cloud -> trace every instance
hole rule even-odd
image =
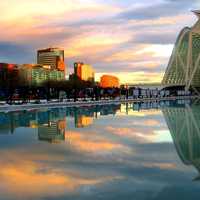
[[[143,5],[143,6],[131,9],[123,12],[118,15],[119,20],[120,19],[129,20],[133,20],[133,19],[137,20],[154,19],[163,17],[174,16],[180,14],[184,11],[186,12],[190,7],[195,5],[194,4],[198,1],[187,2],[189,1],[164,0],[162,3],[149,5],[147,6]]]
[[[123,84],[127,83],[131,84],[135,84],[142,83],[140,84],[149,83],[158,83],[162,80],[164,73],[165,72],[153,72],[139,71],[139,70],[135,72],[122,72],[124,71],[118,72],[112,72],[113,75],[117,76],[121,80],[120,83]],[[97,73],[96,75],[96,79],[99,80],[100,78],[104,73]]]
[[[3,181],[4,188],[2,191],[2,187],[0,187],[1,195],[9,197],[9,199],[17,198],[22,199],[33,199],[31,198],[39,199],[46,196],[56,197],[66,193],[70,194],[74,194],[82,188],[93,187],[97,187],[97,185],[114,180],[123,178],[119,176],[111,177],[113,176],[95,177],[91,176],[89,177],[77,170],[73,169],[67,170],[61,168],[53,169],[47,164],[30,160],[34,158],[39,159],[39,157],[44,160],[48,160],[49,162],[58,161],[56,157],[52,160],[49,159],[49,155],[44,154],[45,158],[40,155],[33,155],[33,153],[29,153],[21,152],[22,154],[19,151],[13,152],[10,151],[11,154],[6,153],[7,152],[2,152],[1,163],[4,164],[1,168],[0,175],[2,181]],[[7,160],[12,160],[12,164]],[[26,160],[20,159],[21,156]],[[26,190],[23,189],[26,188]]]
[[[29,60],[29,61],[33,61],[33,52],[31,47],[21,44],[20,44],[9,42],[0,41],[0,62],[16,63],[19,62],[23,61],[25,62]]]
[[[185,26],[195,22],[195,17],[188,11],[198,5],[198,1],[155,0],[153,3],[146,0],[139,1],[137,0],[115,1],[111,0],[107,1],[101,0],[83,0],[59,0],[55,1],[47,0],[42,1],[36,0],[27,1],[23,0],[19,4],[16,0],[0,1],[1,17],[0,21],[1,25],[0,29],[1,33],[0,40],[0,62],[25,63],[32,63],[36,61],[36,49],[52,46],[59,46],[65,49],[65,58],[69,71],[67,72],[72,72],[73,68],[73,62],[79,60],[93,65],[97,73],[113,73],[118,74],[122,72],[131,73],[137,73],[133,76],[139,75],[142,71],[148,75],[153,69],[155,73],[163,74],[171,53],[169,45],[173,45],[180,30]],[[122,82],[126,81],[125,75],[121,76]],[[142,76],[135,79],[144,79]],[[144,49],[150,49],[145,52]]]

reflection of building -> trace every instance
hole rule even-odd
[[[100,79],[100,86],[103,88],[108,88],[119,87],[119,79],[117,77],[109,75],[103,75]]]
[[[62,120],[61,120],[49,122],[46,124],[40,125],[38,129],[38,136],[39,140],[43,141],[47,141],[51,143],[58,143],[63,140],[63,141],[65,140],[66,124],[66,119]]]
[[[67,117],[74,117],[74,122],[76,127],[84,127],[93,124],[94,117],[98,117],[100,115],[105,115],[114,114],[120,110],[121,104],[115,105],[101,105],[91,106],[90,108],[86,107],[82,107],[56,108],[49,110],[45,108],[38,110],[15,112],[3,113],[5,112],[0,112],[0,134],[14,133],[15,129],[21,127],[31,128],[38,132],[38,138],[45,141],[54,142],[59,140],[63,140],[66,131],[67,123],[66,121]]]
[[[79,116],[75,117],[75,126],[78,128],[86,127],[92,124],[93,122],[93,117],[81,115],[82,116]]]
[[[64,56],[64,50],[59,48],[48,48],[46,49],[38,50],[37,55],[37,63],[41,65],[49,65],[53,69],[59,70],[64,72],[65,71]]]
[[[118,111],[120,110],[121,106],[120,104],[114,104],[112,105],[106,106],[102,106],[100,109],[100,115],[115,115],[117,112]]]
[[[171,134],[177,151],[182,161],[187,165],[192,165],[196,167],[199,172],[200,172],[200,107],[199,105],[195,105],[189,106],[189,105],[185,107],[177,107],[165,108],[163,109],[163,113],[165,118]]]
[[[38,128],[38,124],[37,120],[30,120],[29,127],[34,129]]]
[[[38,127],[41,127],[46,124],[50,125],[51,123],[49,122],[55,122],[57,123],[59,132],[64,132],[65,129],[66,131],[66,115],[69,115],[69,113],[66,114],[66,111],[63,111],[63,109],[53,109],[49,112],[46,108],[42,110],[38,111],[30,111],[14,112],[4,113],[0,112],[0,133],[3,129],[2,134],[7,132],[8,134],[9,132],[13,133],[16,128],[23,127],[38,129]]]
[[[77,62],[79,63],[74,63],[74,71],[75,75],[77,75],[81,80],[94,82],[94,78],[95,74],[93,67],[90,65],[88,65],[83,63]]]
[[[181,85],[186,86],[186,89],[188,89],[192,86],[193,87],[200,87],[200,33],[200,20],[198,20],[196,24],[190,28],[186,27],[181,31],[175,44],[174,50],[173,51],[164,77],[162,83],[165,85]],[[194,11],[194,12],[200,19],[200,11]]]

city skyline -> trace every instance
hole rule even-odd
[[[0,6],[3,16],[0,20],[1,24],[0,49],[0,62],[17,63],[36,63],[35,50],[52,46],[58,46],[64,48],[65,52],[65,62],[69,69],[70,74],[73,70],[73,63],[77,60],[81,60],[94,66],[97,73],[96,78],[98,79],[103,74],[112,74],[118,76],[122,83],[127,82],[131,83],[144,82],[157,82],[161,81],[169,60],[177,35],[184,26],[190,26],[198,19],[189,11],[198,9],[200,5],[197,0],[187,1],[157,0],[151,3],[146,0],[109,1],[97,0],[76,0],[72,1],[66,0],[60,0],[54,1],[48,0],[38,1],[40,0],[28,1],[22,0],[20,4],[15,0],[8,0],[5,2],[0,2]]]

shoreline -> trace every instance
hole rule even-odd
[[[97,105],[107,105],[118,104],[129,103],[156,102],[172,100],[180,100],[195,99],[200,97],[198,96],[178,96],[176,97],[168,97],[148,98],[144,98],[132,99],[128,99],[108,100],[91,101],[87,101],[67,102],[51,102],[36,104],[30,104],[32,103],[17,105],[11,105],[5,104],[7,105],[0,105],[0,112],[11,112],[15,111],[32,110],[37,110],[43,108],[53,108],[72,107],[94,106]]]

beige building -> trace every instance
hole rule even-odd
[[[74,63],[74,72],[81,80],[94,82],[95,76],[95,72],[92,66],[90,65],[78,62],[79,63]]]

